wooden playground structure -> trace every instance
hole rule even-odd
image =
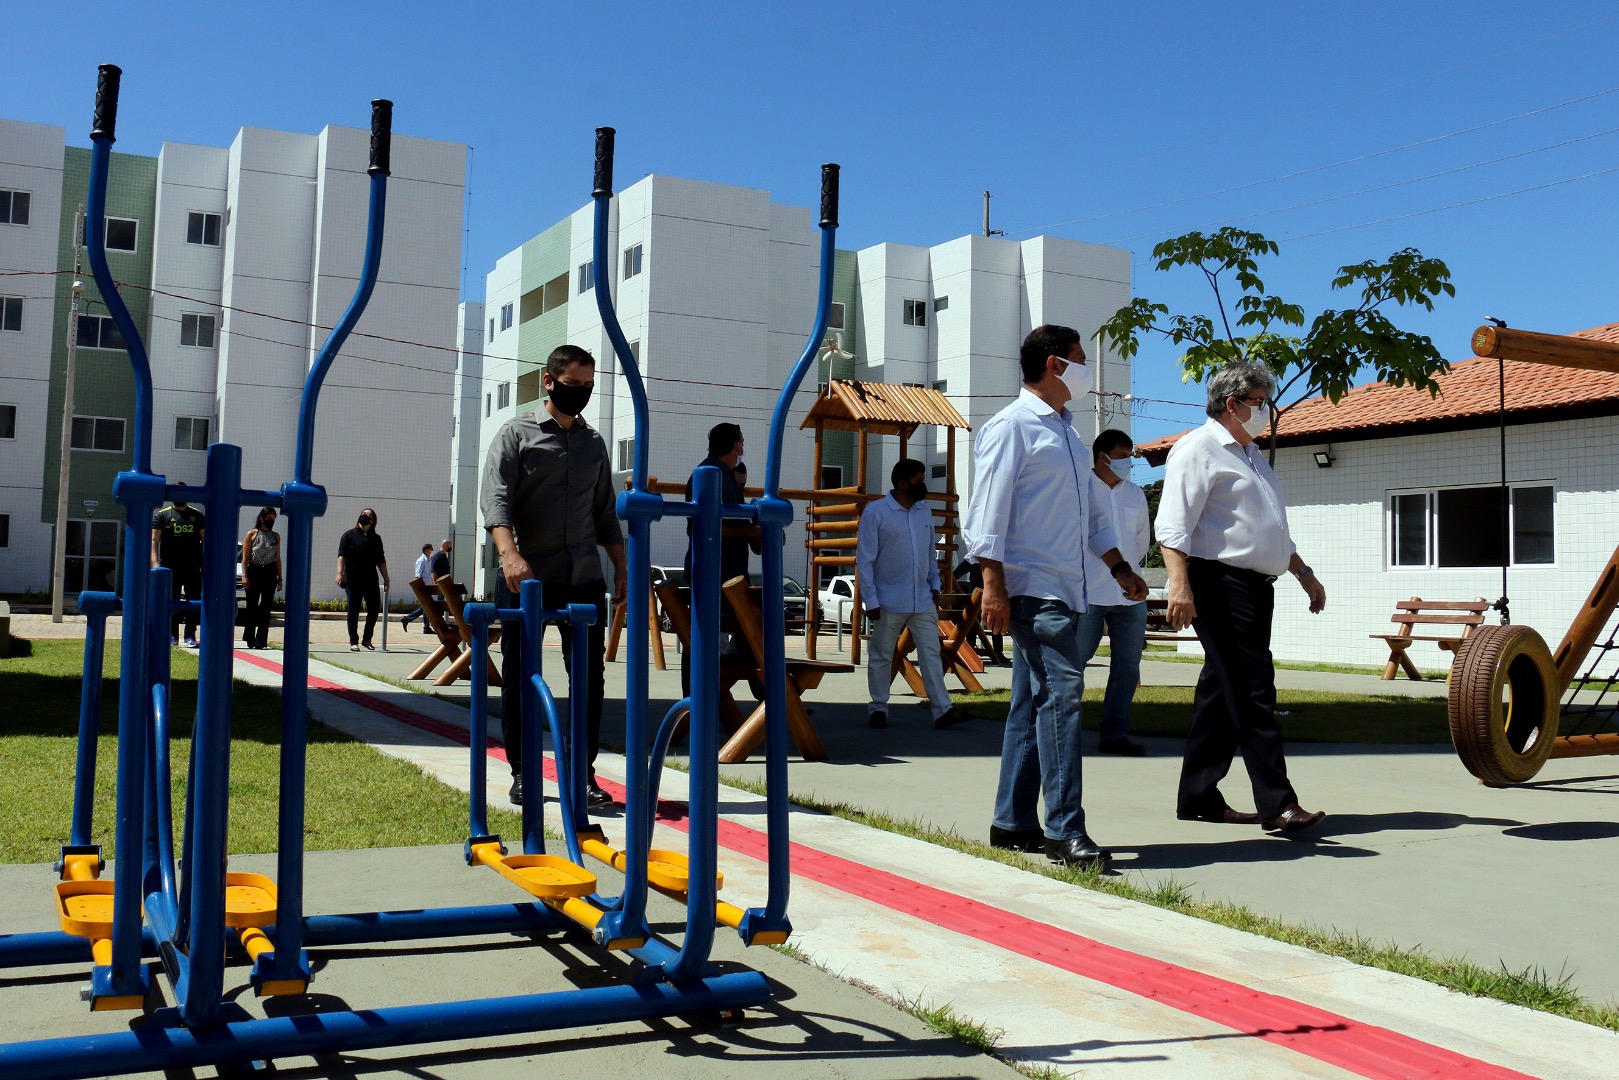
[[[1453,743],[1466,768],[1488,786],[1507,786],[1530,780],[1550,758],[1619,754],[1619,732],[1599,730],[1612,727],[1619,708],[1613,701],[1619,685],[1619,667],[1608,656],[1619,648],[1619,627],[1608,626],[1619,600],[1619,550],[1615,549],[1561,642],[1552,650],[1533,628],[1522,625],[1478,626],[1458,648],[1449,678],[1448,716]],[[1589,339],[1481,325],[1472,336],[1476,356],[1619,374],[1619,346]],[[1565,716],[1570,730],[1562,734]]]

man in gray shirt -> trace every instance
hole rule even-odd
[[[573,672],[571,664],[574,627],[561,622],[564,664],[568,667],[570,696],[581,691],[588,695],[588,751],[587,806],[596,810],[613,802],[594,778],[604,690],[605,591],[598,547],[605,549],[614,567],[614,596],[621,599],[626,582],[623,533],[617,518],[608,450],[600,434],[579,417],[592,395],[596,364],[590,352],[567,344],[551,352],[541,380],[547,396],[543,409],[514,417],[503,425],[488,449],[479,507],[501,560],[495,603],[502,608],[517,607],[520,584],[531,577],[543,582],[545,607],[552,610],[575,602],[595,605],[598,619],[588,630],[589,671]],[[519,624],[507,623],[502,636],[502,730],[513,778],[511,802],[521,805],[524,796],[520,768],[522,750],[517,701],[522,669]]]

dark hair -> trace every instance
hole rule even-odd
[[[369,519],[370,523],[375,525],[377,521],[377,517],[376,512],[371,508],[367,507],[362,509],[357,518],[357,526],[364,523]]]
[[[434,546],[430,542],[422,545],[421,551],[426,554],[434,550]]]
[[[1025,338],[1020,351],[1020,362],[1023,382],[1027,384],[1038,382],[1044,375],[1047,358],[1054,355],[1065,360],[1074,345],[1080,343],[1080,336],[1074,329],[1064,326],[1049,324],[1037,327]]]
[[[1108,429],[1101,432],[1093,441],[1092,446],[1093,455],[1107,453],[1110,457],[1114,450],[1123,447],[1133,447],[1133,441],[1127,433],[1116,429]]]
[[[271,506],[264,506],[259,511],[255,519],[255,527],[257,527],[258,522],[262,520],[267,513],[273,517],[277,515],[277,511],[275,507]]]
[[[711,428],[708,434],[708,454],[718,457],[729,454],[738,441],[743,441],[742,429],[735,423],[723,422]]]
[[[925,472],[926,466],[920,461],[908,458],[901,458],[893,467],[890,474],[891,484],[897,487],[902,480],[910,477],[919,472]]]
[[[593,356],[583,348],[568,343],[558,347],[551,352],[546,362],[545,373],[555,379],[560,379],[569,368],[577,364],[583,364],[594,369],[596,365]]]

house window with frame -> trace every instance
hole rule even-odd
[[[845,305],[841,302],[831,302],[829,312],[828,329],[835,330],[845,330]]]
[[[488,322],[488,341],[493,342],[496,332],[495,320],[491,317]]]
[[[181,320],[180,345],[185,347],[212,349],[215,344],[216,317],[210,314],[182,313]]]
[[[105,247],[110,251],[133,252],[138,251],[138,223],[136,219],[122,218],[107,216],[105,220]]]
[[[485,403],[486,409],[485,414],[487,419],[492,415],[493,399],[492,393],[486,393],[485,397],[486,399]]]
[[[633,468],[635,440],[631,437],[617,440],[617,471],[627,471]]]
[[[125,418],[75,415],[72,419],[70,438],[71,448],[75,450],[122,453],[124,447],[125,422]]]
[[[87,349],[125,350],[126,346],[120,330],[112,316],[96,315],[80,315],[78,319],[77,332],[77,347]]]
[[[209,444],[210,417],[188,417],[182,416],[176,418],[174,449],[186,451],[206,451]]]
[[[497,388],[497,398],[496,407],[502,409],[508,408],[510,404],[511,390],[511,382],[501,382]]]
[[[843,487],[844,468],[840,465],[824,465],[821,469],[820,481],[822,489],[833,490]]]
[[[923,327],[927,325],[927,300],[906,298],[903,302],[903,320],[905,325]]]
[[[212,246],[221,246],[222,215],[218,213],[197,211],[189,211],[188,218],[186,243],[191,245]]]
[[[949,296],[939,296],[933,302],[933,310],[937,312],[945,310],[949,307]]]
[[[0,189],[0,224],[26,226],[30,224],[31,192],[12,189]]]
[[[644,244],[638,243],[625,249],[623,255],[623,280],[627,280],[642,273]]]
[[[947,475],[947,465],[943,464],[936,464],[931,467],[931,478],[937,480],[945,479]]]
[[[513,324],[513,310],[514,306],[511,302],[503,305],[500,311],[500,329],[504,331],[511,328]]]
[[[577,268],[577,294],[583,294],[594,288],[595,284],[594,271],[594,261],[590,260],[580,264]]]
[[[15,403],[0,404],[0,440],[12,440],[16,438],[16,421],[17,407]]]
[[[1389,542],[1388,561],[1389,569],[1493,568],[1502,564],[1501,488],[1497,485],[1390,492],[1387,505]],[[1542,482],[1509,485],[1507,541],[1510,545],[1509,565],[1519,567],[1552,565],[1555,561],[1554,489],[1551,484]]]
[[[948,393],[948,381],[945,379],[935,380],[932,384],[932,389],[940,393]]]
[[[22,317],[23,297],[5,296],[0,298],[0,331],[21,332],[22,328]]]

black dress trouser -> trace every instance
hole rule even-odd
[[[1205,651],[1205,662],[1196,687],[1177,800],[1177,811],[1182,814],[1216,813],[1226,805],[1217,787],[1240,749],[1251,781],[1256,810],[1262,818],[1272,818],[1299,801],[1287,777],[1282,736],[1275,714],[1275,676],[1270,644],[1274,605],[1273,580],[1255,572],[1204,559],[1188,559],[1189,581],[1197,614],[1192,625]]]
[[[267,646],[267,638],[276,586],[276,564],[260,564],[248,563],[246,577],[246,610],[244,618],[244,642],[251,647],[262,649]]]
[[[590,776],[594,776],[594,763],[598,754],[605,684],[606,583],[599,579],[588,583],[543,582],[543,604],[548,609],[558,609],[571,603],[592,604],[597,608],[597,619],[587,630],[586,646],[588,665],[583,684],[572,666],[573,635],[577,631],[568,623],[557,623],[561,636],[563,664],[569,679],[569,697],[582,690],[587,694],[587,758]],[[502,623],[501,648],[502,708],[501,727],[508,763],[514,776],[520,772],[522,753],[519,702],[522,666],[521,659],[521,622]],[[519,602],[500,576],[497,580],[496,605],[501,608],[516,608]],[[567,731],[568,713],[564,711],[560,714],[563,730]]]
[[[202,593],[202,572],[200,563],[194,565],[180,564],[166,564],[171,571],[171,591],[173,600],[201,601]],[[183,623],[185,638],[195,639],[198,623],[198,615],[194,610],[182,614],[175,614],[171,620],[171,637],[178,637]]]

